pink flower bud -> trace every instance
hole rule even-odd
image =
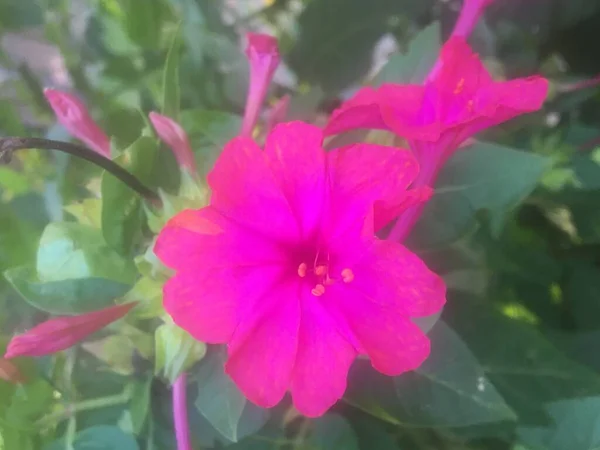
[[[173,120],[168,117],[154,112],[150,112],[149,117],[159,138],[167,145],[171,148],[180,167],[184,168],[193,173],[196,173],[196,164],[189,140],[183,128]]]
[[[258,117],[268,87],[275,71],[280,62],[280,58],[277,41],[274,37],[265,34],[247,33],[247,41],[246,54],[249,60],[250,66],[250,84],[246,104],[241,133],[244,136],[251,136],[252,130]]]
[[[85,106],[79,99],[72,95],[57,90],[46,88],[44,93],[58,120],[67,130],[70,134],[83,142],[89,147],[98,153],[110,159],[110,140],[100,127],[94,122]]]
[[[485,8],[495,0],[464,0],[460,14],[451,35],[453,37],[458,36],[466,38],[470,35],[481,15],[482,15]]]
[[[290,101],[290,95],[286,95],[279,99],[276,103],[267,113],[267,119],[266,132],[269,133],[272,128],[277,124],[284,121],[286,117]]]
[[[88,336],[126,315],[128,311],[134,307],[134,302],[110,307],[89,313],[73,316],[63,316],[50,319],[34,327],[27,332],[12,338],[8,345],[4,358],[8,359],[20,356],[43,356],[67,349]]]

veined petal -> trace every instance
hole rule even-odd
[[[350,99],[342,104],[340,108],[336,109],[332,114],[323,132],[325,136],[341,133],[350,130],[358,128],[379,129],[388,129],[381,116],[379,109],[379,97],[377,91],[369,86],[361,89]]]
[[[236,331],[229,346],[229,359],[226,364],[225,369],[246,397],[254,403],[263,407],[272,407],[281,401],[290,384],[298,348],[298,338],[300,322],[300,281],[295,280],[283,282],[264,296],[260,302],[271,307],[260,319],[253,323],[246,322],[241,325],[242,329]]]
[[[304,238],[312,236],[320,220],[325,203],[326,173],[326,162],[325,153],[322,147],[323,134],[320,128],[301,122],[290,122],[277,125],[267,138],[265,146],[265,153],[269,159],[272,170],[294,212],[302,234]]]
[[[198,266],[215,268],[219,267],[252,266],[287,261],[285,250],[273,240],[225,217],[214,208],[210,206],[197,210],[184,210],[172,218],[160,232],[154,247],[154,252],[165,265],[177,270],[183,270]]]
[[[285,241],[296,241],[300,235],[299,227],[290,205],[273,173],[267,156],[251,139],[239,137],[229,142],[216,162],[214,168],[208,175],[208,183],[212,190],[211,201],[211,206],[225,216],[254,231],[271,236],[276,240]]]
[[[297,355],[291,383],[291,390],[294,406],[304,415],[310,417],[317,417],[322,415],[342,397],[345,391],[348,371],[357,353],[353,346],[338,332],[336,323],[315,297],[306,290],[302,303],[302,312]]]

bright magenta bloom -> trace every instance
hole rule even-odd
[[[192,173],[196,173],[196,164],[189,140],[187,135],[181,126],[169,117],[154,112],[150,112],[149,118],[157,134],[162,141],[170,147],[180,167],[184,168]]]
[[[277,40],[273,37],[265,34],[251,33],[247,33],[247,38],[246,55],[249,61],[250,67],[250,72],[249,87],[243,121],[241,131],[241,136],[250,136],[255,125],[269,85],[276,69],[280,62],[280,58]]]
[[[326,152],[322,148],[322,130],[301,122],[278,124],[267,137],[264,152],[251,139],[239,137],[228,143],[207,179],[213,194],[208,208],[185,211],[174,217],[160,233],[154,250],[160,259],[178,273],[164,286],[164,306],[177,324],[196,338],[209,343],[228,343],[229,358],[225,369],[246,396],[262,407],[274,407],[289,389],[297,410],[308,416],[320,416],[344,394],[348,369],[358,354],[367,354],[376,370],[392,376],[417,368],[429,355],[429,341],[409,317],[430,315],[440,310],[445,301],[445,284],[415,255],[398,243],[379,240],[373,234],[401,211],[430,197],[429,187],[406,191],[418,173],[418,165],[409,151],[363,143]]]
[[[12,338],[7,348],[4,358],[8,359],[20,356],[45,356],[69,348],[93,333],[126,315],[135,305],[135,302],[110,307],[84,314],[52,318],[34,327],[28,331]]]
[[[85,143],[89,148],[110,159],[111,153],[110,140],[104,132],[96,123],[92,118],[84,104],[75,96],[57,90],[46,88],[44,93],[58,120],[67,130],[73,136]]]

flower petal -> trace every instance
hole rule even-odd
[[[211,267],[200,264],[179,272],[164,285],[163,292],[165,309],[177,325],[185,330],[198,340],[209,343],[225,343],[230,339],[241,320],[248,320],[257,302],[276,285],[282,273],[280,265],[245,267]]]
[[[299,236],[299,228],[290,206],[283,192],[269,165],[269,160],[265,154],[251,139],[239,137],[229,142],[216,162],[214,168],[208,175],[208,182],[212,190],[211,205],[223,215],[236,222],[259,233],[266,233],[274,239],[286,241],[297,240]]]
[[[323,138],[321,128],[301,122],[290,122],[277,125],[267,138],[265,146],[265,153],[269,159],[275,177],[278,181],[284,194],[292,207],[304,238],[312,236],[320,221],[325,201],[325,187],[326,183],[325,162],[325,153],[321,146]]]
[[[380,114],[379,107],[379,97],[377,91],[369,86],[361,89],[350,99],[342,104],[340,108],[336,109],[332,114],[323,132],[325,136],[341,133],[350,130],[358,128],[379,129],[388,129]]]
[[[375,203],[374,230],[380,230],[406,210],[417,205],[421,205],[428,201],[434,193],[433,189],[427,186],[423,186],[399,193],[394,201],[379,201]]]
[[[160,232],[154,247],[154,252],[165,265],[177,270],[196,267],[219,267],[248,266],[286,261],[286,256],[282,249],[276,242],[245,227],[225,217],[213,208],[209,206],[198,210],[184,210],[172,218]]]
[[[439,311],[445,303],[446,289],[443,279],[431,271],[419,257],[400,244],[385,240],[376,240],[365,255],[353,268],[355,277],[350,287],[361,292],[373,302],[391,308],[407,316],[425,316],[433,314]]]
[[[392,306],[384,306],[374,302],[352,286],[353,282],[345,286],[338,283],[328,287],[328,301],[337,307],[346,318],[356,336],[369,357],[374,368],[384,374],[394,376],[418,368],[428,356],[430,351],[430,342],[420,329],[405,316]],[[360,273],[355,273],[355,277],[361,277]]]
[[[224,367],[226,371],[249,400],[262,407],[271,407],[280,402],[289,387],[297,352],[300,321],[300,283],[296,280],[284,282],[272,290],[260,301],[272,307],[255,324],[243,323],[243,330],[237,330],[229,346],[229,359]]]
[[[180,167],[187,169],[192,173],[196,173],[196,165],[194,155],[187,135],[181,126],[171,118],[154,112],[149,112],[149,118],[157,134],[162,141],[170,147]]]
[[[291,383],[291,390],[294,406],[304,415],[310,417],[317,417],[322,415],[342,397],[345,391],[348,371],[357,353],[351,344],[339,333],[335,322],[315,297],[306,290],[306,295],[302,300],[302,312],[297,356]]]

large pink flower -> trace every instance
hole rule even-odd
[[[445,300],[445,284],[418,257],[399,244],[377,239],[373,233],[406,208],[427,199],[432,191],[428,188],[406,190],[418,173],[418,165],[409,151],[361,143],[326,153],[322,148],[322,130],[299,121],[277,125],[269,135],[263,152],[250,138],[238,137],[227,144],[208,179],[212,192],[210,206],[197,210],[187,210],[174,217],[160,233],[154,250],[160,259],[177,273],[164,287],[164,306],[175,322],[196,338],[209,343],[228,343],[229,358],[225,369],[246,396],[262,407],[274,407],[289,389],[297,410],[308,416],[320,416],[344,394],[349,367],[358,354],[367,354],[376,370],[392,376],[417,368],[429,355],[429,340],[409,318],[439,312]]]

